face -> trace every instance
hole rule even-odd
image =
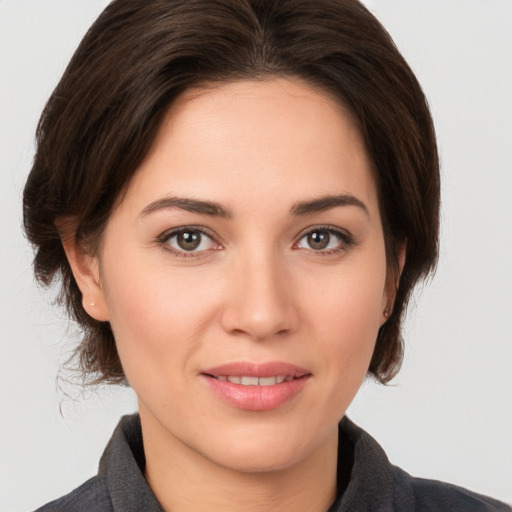
[[[99,287],[83,286],[85,303],[91,315],[111,323],[125,374],[138,396],[143,427],[163,443],[169,441],[210,462],[240,471],[263,471],[292,466],[312,456],[337,437],[337,425],[365,377],[387,301],[385,249],[376,191],[365,149],[350,116],[334,100],[299,81],[282,80],[239,82],[186,93],[170,108],[153,145],[107,225],[97,263]]]

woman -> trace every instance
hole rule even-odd
[[[413,479],[388,463],[378,444],[346,419],[339,422],[367,373],[386,383],[397,371],[401,360],[400,317],[415,284],[434,268],[437,252],[439,177],[434,131],[426,103],[416,79],[378,22],[357,2],[117,1],[110,5],[87,34],[43,113],[38,131],[38,149],[24,198],[26,232],[36,248],[36,274],[47,285],[60,273],[68,309],[85,331],[79,353],[82,366],[97,381],[129,383],[138,395],[140,416],[123,419],[102,459],[99,476],[44,510],[188,510],[245,508],[297,510],[508,510],[497,502],[448,485]]]

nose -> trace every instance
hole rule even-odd
[[[231,334],[243,336],[260,341],[291,333],[297,328],[299,317],[297,305],[297,298],[293,292],[293,285],[290,273],[284,264],[276,256],[259,254],[241,258],[230,268],[230,274],[224,299],[221,317],[222,328]]]

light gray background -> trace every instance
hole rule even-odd
[[[417,74],[431,102],[438,132],[443,168],[443,217],[441,259],[436,279],[419,294],[406,327],[407,349],[403,371],[388,388],[365,384],[350,410],[350,415],[382,443],[392,461],[413,474],[449,481],[512,502],[512,335],[509,329],[512,315],[512,169],[510,153],[512,142],[512,1],[508,0],[365,0],[388,29]],[[33,154],[33,134],[40,111],[82,35],[107,2],[103,0],[0,0],[0,225],[2,229],[0,263],[0,511],[27,511],[67,492],[95,473],[99,457],[120,415],[137,409],[132,392],[126,389],[99,390],[82,397],[78,388],[67,385],[60,392],[56,385],[57,372],[73,346],[73,331],[57,307],[51,306],[52,294],[36,288],[31,273],[31,252],[21,233],[21,193]]]

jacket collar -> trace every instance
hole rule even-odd
[[[108,489],[114,511],[121,512],[138,510],[148,512],[164,512],[144,477],[145,465],[140,418],[138,414],[125,416],[121,419],[108,444],[100,461],[98,476],[103,479]]]
[[[329,512],[390,512],[394,511],[393,500],[393,494],[394,488],[392,472],[392,467],[385,453],[378,443],[369,435],[346,417],[344,417],[339,425],[338,470],[338,491],[339,495]]]
[[[381,447],[371,436],[344,417],[339,425],[338,462],[338,496],[328,512],[393,512],[393,484],[392,467]],[[164,512],[144,477],[145,465],[140,419],[137,413],[130,416],[124,416],[118,425],[100,461],[99,476],[107,486],[114,510],[118,512],[129,510],[143,510],[147,512]]]

